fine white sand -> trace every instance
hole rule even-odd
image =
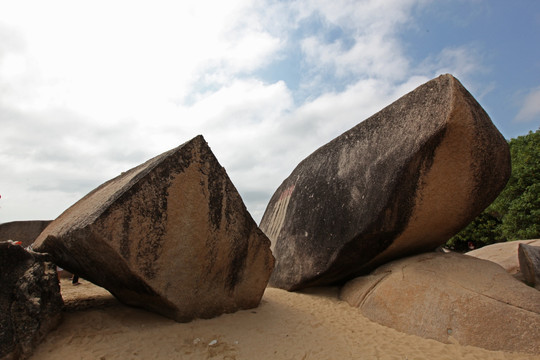
[[[540,359],[540,355],[532,355],[491,351],[469,346],[461,346],[457,343],[447,344],[410,335],[379,325],[365,318],[355,309],[337,298],[338,288],[322,288],[296,293],[290,293],[279,289],[267,288],[259,308],[224,315],[210,320],[196,320],[189,323],[178,323],[153,313],[120,304],[105,290],[82,279],[82,285],[72,286],[69,279],[61,279],[61,287],[67,310],[64,314],[64,320],[57,330],[51,332],[34,353],[32,360],[52,359],[56,360],[79,359],[282,359],[446,359]]]

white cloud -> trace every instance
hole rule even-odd
[[[515,118],[516,121],[521,122],[526,122],[540,119],[540,88],[536,88],[529,93],[525,98],[522,106]]]
[[[469,44],[465,45],[448,47],[443,48],[439,53],[427,57],[418,67],[418,71],[428,72],[434,75],[449,73],[462,79],[467,78],[476,73],[484,73],[489,71],[489,69],[485,67],[483,59],[481,54],[473,44]]]
[[[340,78],[345,78],[353,76],[383,78],[393,81],[401,81],[407,78],[409,70],[409,62],[397,37],[400,28],[410,21],[413,6],[421,1],[361,1],[340,0],[331,2],[325,1],[298,1],[299,16],[298,23],[305,19],[315,18],[323,24],[323,31],[312,35],[302,40],[301,45],[309,64],[320,71],[324,69],[333,73]],[[332,32],[347,34],[346,38],[333,39]]]
[[[400,45],[393,39],[376,34],[377,35],[363,35],[354,37],[354,44],[351,48],[345,49],[342,43],[336,42],[328,44],[315,37],[306,38],[302,43],[302,48],[306,55],[308,60],[315,66],[320,68],[326,66],[330,67],[337,77],[344,77],[353,75],[357,76],[359,75],[368,77],[387,78],[393,81],[400,80],[406,77],[408,72],[409,66],[407,59],[403,56],[399,56],[400,50]]]
[[[310,16],[315,12],[324,17],[330,23],[334,23],[349,28],[355,29],[359,32],[370,33],[375,33],[379,32],[387,33],[396,31],[396,25],[402,24],[410,20],[411,16],[410,14],[411,8],[417,4],[427,2],[422,0],[405,0],[401,1],[389,0],[365,0],[361,1],[351,0],[336,0],[331,2],[323,0],[303,0],[295,2],[298,10],[300,20]]]
[[[210,68],[217,68],[226,75],[223,82],[227,81],[237,72],[251,71],[265,63],[280,46],[279,40],[258,29],[243,28],[241,33],[234,27],[249,7],[249,3],[239,1],[223,3],[217,2],[164,2],[148,3],[136,2],[116,3],[93,2],[86,5],[67,1],[55,1],[46,3],[34,2],[35,9],[30,14],[25,6],[10,5],[2,19],[21,30],[27,44],[27,58],[37,65],[40,77],[39,89],[23,99],[10,99],[12,104],[39,110],[53,106],[66,106],[84,113],[103,122],[114,121],[122,116],[131,117],[127,109],[136,114],[149,113],[148,108],[157,109],[167,100],[179,100],[186,96],[195,82]]]

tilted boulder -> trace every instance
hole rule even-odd
[[[520,270],[523,276],[525,283],[536,288],[536,289],[540,290],[540,247],[533,246],[525,244],[519,244],[518,251],[518,255],[520,267]]]
[[[43,338],[60,323],[63,304],[55,266],[45,255],[30,252],[10,241],[0,242],[0,359],[27,359]]]
[[[0,241],[8,241],[6,240],[20,241],[24,247],[31,245],[41,232],[50,224],[51,220],[28,220],[24,221],[14,221],[0,224]]]
[[[402,332],[449,343],[455,340],[462,345],[470,345],[492,350],[524,352],[536,354],[540,352],[540,292],[520,282],[498,265],[488,261],[455,253],[428,253],[394,261],[377,268],[372,274],[351,280],[342,288],[340,297],[354,307],[358,307],[362,314],[371,320]]]
[[[153,311],[182,322],[197,318],[206,318],[258,306],[274,264],[274,259],[269,248],[270,243],[249,214],[238,192],[202,137],[198,136],[182,145],[150,160],[101,185],[64,212],[45,229],[34,244],[34,250],[50,253],[58,265],[108,290],[124,303]]]
[[[338,283],[364,273],[389,260],[433,249],[442,244],[464,227],[492,202],[504,187],[510,175],[510,157],[508,145],[485,112],[468,91],[452,75],[444,75],[426,83],[320,148],[301,162],[275,192],[268,205],[260,225],[271,241],[276,263],[270,282],[271,286],[292,290],[313,286]]]

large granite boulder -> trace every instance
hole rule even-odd
[[[363,315],[376,322],[402,332],[412,334],[446,343],[456,341],[463,345],[470,345],[495,350],[524,352],[536,354],[540,352],[540,292],[520,282],[498,265],[488,261],[455,253],[427,253],[409,258],[402,259],[386,264],[375,270],[372,274],[351,280],[342,288],[340,297],[351,305],[359,308]]]
[[[210,318],[221,314],[258,306],[274,264],[269,241],[252,219],[236,189],[202,137],[198,136],[190,141],[142,164],[101,185],[64,212],[43,231],[34,244],[34,250],[50,253],[58,265],[108,290],[122,302],[151,310],[181,322],[197,318]]]
[[[520,244],[518,248],[518,255],[520,266],[520,270],[523,276],[524,282],[531,286],[535,287],[536,289],[540,290],[540,247],[533,246],[525,244]]]
[[[63,304],[55,266],[46,255],[29,252],[10,241],[0,242],[0,359],[26,359],[31,355],[34,349],[44,337],[60,323]]]
[[[20,241],[24,247],[31,245],[38,236],[49,224],[52,220],[30,220],[26,221],[14,221],[0,224],[0,241],[8,241],[6,240]]]
[[[260,225],[271,241],[276,263],[270,282],[271,286],[292,290],[313,286],[338,283],[364,273],[389,260],[433,249],[444,243],[473,219],[493,201],[506,184],[510,174],[510,158],[508,144],[492,123],[489,117],[468,91],[452,75],[444,75],[426,83],[320,148],[301,162],[275,192],[268,205]]]

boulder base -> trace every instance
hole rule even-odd
[[[277,264],[270,280],[270,285],[288,290],[337,283],[368,272],[383,263],[396,258],[435,249],[464,227],[492,202],[504,187],[510,175],[510,157],[508,144],[492,123],[489,117],[467,90],[452,75],[443,75],[421,86],[317,150],[301,162],[277,190],[269,202],[259,227],[270,237]]]
[[[34,244],[34,249],[51,254],[58,265],[108,290],[124,303],[148,309],[179,321],[188,321],[195,318],[210,318],[221,314],[258,306],[274,264],[274,259],[269,248],[270,242],[253,221],[236,189],[202,137],[198,136],[179,147],[154,158],[101,185],[67,210],[44,230]]]
[[[429,253],[395,261],[382,266],[369,275],[357,278],[347,283],[341,291],[340,297],[351,305],[359,308],[363,315],[376,322],[403,332],[448,343],[454,338],[462,345],[471,345],[491,350],[524,352],[536,354],[540,352],[540,292],[520,282],[498,265],[488,261],[453,253]]]
[[[34,349],[46,335],[60,323],[63,304],[56,272],[56,266],[52,263],[45,260],[45,256],[28,252],[22,247],[8,241],[0,243],[0,359],[26,359],[31,355]]]

